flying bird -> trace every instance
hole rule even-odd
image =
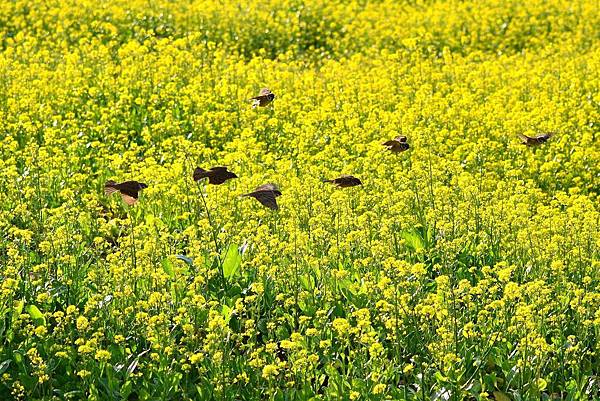
[[[258,96],[253,97],[250,99],[252,102],[252,108],[260,107],[264,107],[271,103],[274,100],[275,96],[268,88],[262,88]]]
[[[217,166],[219,167],[213,167],[209,170],[205,170],[199,167],[196,168],[193,173],[193,177],[194,181],[198,181],[204,178],[208,178],[210,184],[217,185],[223,184],[225,182],[230,179],[238,178],[236,174],[227,170],[227,167]]]
[[[283,195],[275,184],[268,183],[260,186],[256,188],[253,192],[241,195],[243,197],[252,197],[259,201],[263,205],[273,210],[278,210],[279,208],[276,201],[276,197]]]
[[[407,137],[402,135],[400,135],[394,139],[384,142],[383,145],[384,146],[393,153],[400,153],[405,151],[409,149],[410,146],[407,142]]]
[[[339,177],[334,179],[328,180],[324,180],[323,182],[331,183],[335,185],[339,188],[343,188],[357,186],[362,184],[361,180],[353,176],[349,175],[343,175]]]
[[[532,137],[519,133],[518,135],[524,145],[529,146],[538,146],[548,141],[554,134],[555,133],[545,133],[537,135]]]
[[[127,205],[132,206],[137,202],[138,198],[138,192],[143,189],[147,188],[149,186],[147,184],[136,181],[128,181],[120,183],[116,183],[115,181],[110,180],[105,183],[104,190],[106,195],[110,195],[116,192],[120,193],[123,200]]]

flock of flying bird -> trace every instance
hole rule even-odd
[[[134,205],[138,199],[139,191],[149,186],[147,184],[136,181],[127,181],[120,183],[110,180],[105,183],[104,189],[107,196],[119,192],[124,202],[130,206]],[[282,194],[278,187],[272,182],[258,186],[254,191],[241,195],[243,197],[252,197],[271,210],[279,210],[276,198]],[[205,170],[199,167],[193,172],[193,179],[197,182],[207,177],[209,184],[220,185],[231,179],[238,177],[234,172],[228,171],[227,167],[219,166]],[[392,153],[400,153],[410,149],[406,136],[401,135],[382,144]],[[334,185],[339,188],[344,188],[362,185],[361,180],[351,175],[343,175],[337,178],[323,181]],[[275,96],[269,89],[263,88],[257,96],[251,98],[252,108],[264,107],[272,103]],[[527,146],[537,146],[546,142],[555,134],[551,133],[544,133],[532,137],[522,134],[518,134],[523,144]]]

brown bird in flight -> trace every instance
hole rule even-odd
[[[339,188],[343,188],[357,186],[362,184],[361,180],[353,176],[349,175],[343,175],[339,177],[334,179],[328,180],[324,180],[323,182],[331,183],[335,185]]]
[[[227,167],[217,166],[219,167],[213,167],[209,170],[205,170],[199,167],[196,168],[193,173],[193,177],[194,181],[198,181],[204,178],[208,178],[210,184],[217,185],[223,184],[225,182],[230,179],[238,178],[236,174],[227,170]]]
[[[528,136],[521,133],[518,134],[518,135],[524,145],[529,146],[538,146],[548,141],[554,134],[555,133],[545,133],[537,135],[533,137]]]
[[[148,187],[147,184],[136,181],[128,181],[120,183],[116,183],[115,181],[110,180],[105,183],[104,190],[106,195],[110,195],[116,192],[120,193],[124,202],[130,206],[134,205],[138,199],[138,192],[143,189]]]
[[[400,153],[405,151],[409,149],[409,145],[407,142],[407,137],[402,135],[400,135],[394,139],[384,142],[383,145],[384,146],[393,153]]]
[[[252,108],[260,107],[264,107],[271,103],[274,100],[275,96],[268,88],[262,88],[258,96],[253,97],[250,99],[252,102]]]
[[[275,184],[268,183],[260,186],[256,188],[253,192],[241,195],[243,197],[252,197],[259,201],[263,205],[273,210],[278,210],[279,208],[276,201],[276,197],[283,195]]]

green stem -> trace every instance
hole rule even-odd
[[[227,291],[227,282],[224,274],[222,262],[220,256],[220,247],[219,247],[215,224],[210,213],[203,190],[199,183],[198,184],[199,190],[201,197],[209,222],[211,226],[212,237],[214,242],[215,250],[218,263],[219,269],[225,290]]]
[[[294,290],[295,304],[295,321],[296,329],[299,330],[299,293],[298,295],[299,289],[298,264],[297,243],[297,229],[294,235],[294,272],[295,286]]]
[[[135,275],[136,273],[135,272],[137,265],[136,250],[135,243],[134,224],[132,212],[130,208],[128,208],[128,212],[130,223],[131,232],[132,256],[132,265],[134,273]],[[134,280],[134,293],[137,293],[137,286],[138,280]]]
[[[134,230],[134,224],[133,217],[131,211],[132,210],[128,210],[131,231],[130,229],[131,236],[132,250],[132,263],[133,269],[136,269],[137,265],[136,256],[135,239]]]

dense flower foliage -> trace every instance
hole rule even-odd
[[[258,400],[481,400],[600,399],[600,13],[597,0],[372,1],[278,0],[250,2],[200,0],[178,1],[7,0],[0,7],[0,400]],[[103,193],[106,180],[138,180],[148,184],[133,207]],[[278,212],[240,195],[271,181],[281,189]],[[219,186],[191,180],[197,167],[226,166],[239,177]],[[363,186],[340,188],[321,182],[346,173],[359,177]],[[270,106],[253,109],[247,99],[270,87],[276,97]],[[556,133],[546,144],[524,147],[517,134]],[[394,155],[381,143],[404,134],[411,148]]]

